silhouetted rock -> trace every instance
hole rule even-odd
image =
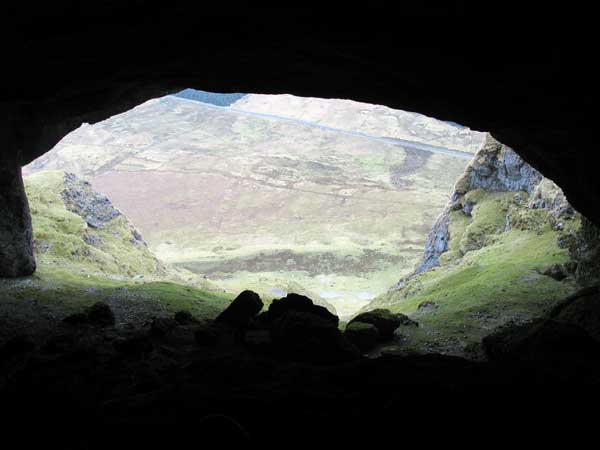
[[[75,346],[76,342],[76,335],[72,333],[59,333],[49,337],[44,343],[42,347],[42,353],[54,354],[63,352],[67,351]]]
[[[195,320],[191,313],[187,311],[179,311],[175,313],[174,318],[179,324],[183,325],[193,323]]]
[[[87,314],[83,313],[75,313],[68,316],[63,319],[63,322],[69,325],[76,326],[88,324],[89,322]]]
[[[245,333],[244,340],[245,344],[251,347],[266,347],[272,344],[271,334],[270,330],[264,329],[250,329]]]
[[[386,340],[392,338],[396,329],[401,325],[418,326],[418,323],[412,320],[403,314],[397,313],[393,313],[386,309],[374,309],[374,310],[359,314],[350,321],[348,325],[358,322],[370,324],[376,327],[379,333],[380,340]]]
[[[139,334],[134,336],[126,337],[120,337],[116,338],[113,342],[113,347],[119,352],[124,353],[130,355],[139,355],[151,352],[153,349],[153,345],[148,336],[144,334]]]
[[[553,320],[538,319],[529,323],[505,326],[494,333],[483,338],[482,345],[487,357],[492,360],[509,361],[588,361],[600,361],[600,344],[581,328],[574,325]]]
[[[20,335],[8,340],[5,344],[0,347],[0,361],[11,358],[31,352],[36,348],[35,344],[29,336],[25,335]]]
[[[150,330],[151,334],[155,336],[162,337],[166,336],[172,330],[180,324],[174,319],[166,317],[159,317],[152,321]]]
[[[107,326],[111,326],[115,324],[115,317],[113,312],[107,304],[102,302],[98,302],[87,308],[85,312],[87,316],[89,323],[96,326],[103,327]]]
[[[291,311],[298,312],[304,312],[312,314],[332,323],[336,328],[339,323],[339,318],[323,306],[315,305],[311,299],[305,296],[293,293],[289,293],[286,297],[280,299],[274,300],[269,307],[268,312],[268,318],[270,321],[274,321]]]
[[[558,321],[576,325],[584,329],[587,333],[598,341],[600,341],[600,287],[596,286],[583,289],[572,295],[554,309],[551,314],[551,317]]]
[[[254,329],[258,330],[263,329],[269,329],[271,325],[271,321],[270,316],[268,311],[264,311],[259,314],[250,320],[248,325],[249,329]]]
[[[195,331],[194,337],[196,343],[203,346],[213,345],[217,343],[218,339],[218,331],[212,324],[202,323]]]
[[[196,342],[195,333],[196,335],[196,327],[193,325],[180,325],[171,329],[166,336],[166,340],[170,345],[179,346],[190,345]]]
[[[379,339],[379,333],[376,327],[372,324],[360,322],[353,322],[347,326],[344,332],[344,336],[361,351],[366,351],[372,349],[377,343]]]
[[[263,303],[259,295],[254,292],[249,290],[245,290],[237,296],[229,306],[216,318],[216,322],[226,323],[227,324],[238,328],[242,328],[247,326],[251,318],[257,315],[263,307]]]
[[[354,359],[359,357],[359,352],[343,335],[331,319],[308,312],[290,310],[286,312],[273,322],[271,330],[271,337],[279,355],[287,359],[318,362],[336,362]]]

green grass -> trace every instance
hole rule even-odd
[[[50,171],[35,174],[25,178],[25,185],[30,204],[36,249],[36,258],[40,267],[61,267],[94,275],[164,275],[164,269],[155,257],[144,245],[132,243],[133,227],[124,216],[119,216],[106,223],[104,228],[100,229],[89,227],[83,218],[67,209],[61,196],[64,186],[64,171]],[[92,239],[96,240],[97,244],[91,245],[86,242],[86,237],[88,242]]]
[[[528,229],[513,229],[504,233],[497,226],[504,223],[509,206],[524,213],[530,213],[514,203],[514,196],[525,194],[503,193],[484,194],[478,193],[479,197],[471,219],[467,225],[464,214],[459,211],[452,212],[450,229],[451,239],[450,251],[455,252],[452,258],[442,258],[442,266],[416,276],[399,290],[385,294],[374,301],[368,308],[386,307],[395,312],[407,314],[417,320],[423,326],[414,330],[405,346],[408,350],[422,351],[433,350],[459,354],[477,343],[493,329],[509,321],[523,321],[544,315],[560,300],[576,290],[578,286],[570,279],[560,282],[541,274],[542,270],[550,265],[564,263],[569,260],[568,250],[558,247],[558,233],[550,228],[547,211],[532,211],[533,225],[529,222]],[[466,233],[472,235],[467,239],[475,239],[483,247],[462,253]],[[426,313],[418,312],[418,305],[425,301],[434,301],[439,309]],[[461,249],[455,250],[452,240],[460,238]]]
[[[53,315],[59,317],[81,311],[96,302],[110,299],[117,302],[121,301],[145,311],[159,311],[161,315],[167,315],[182,310],[188,311],[198,319],[212,319],[229,304],[233,297],[229,294],[209,292],[194,287],[168,282],[159,282],[123,281],[75,273],[69,270],[43,267],[32,276],[15,280],[0,280],[0,303],[4,310],[10,299],[11,315],[20,315],[20,306],[27,309],[27,303],[32,302],[42,306]]]
[[[106,223],[102,229],[89,227],[82,217],[68,210],[63,201],[61,194],[65,188],[63,171],[38,173],[25,179],[32,215],[38,269],[33,276],[12,280],[0,280],[0,310],[16,323],[29,323],[35,328],[40,315],[56,320],[82,310],[98,301],[108,301],[121,322],[171,314],[184,309],[199,319],[210,319],[219,314],[233,299],[232,294],[209,291],[209,283],[191,274],[176,271],[161,264],[147,248],[133,238],[134,228],[124,216],[118,216]],[[173,282],[184,278],[196,286]],[[92,245],[88,243],[90,235],[96,239]]]

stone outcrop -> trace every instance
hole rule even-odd
[[[483,144],[474,157],[465,171],[464,175],[457,181],[454,195],[462,195],[471,190],[479,188],[489,192],[520,191],[533,192],[542,179],[542,175],[527,163],[511,149],[494,139],[491,135],[487,134]]]
[[[552,319],[580,327],[596,340],[600,342],[600,286],[595,286],[582,289],[566,299],[554,308],[550,315]]]
[[[377,329],[380,340],[387,340],[392,338],[396,329],[401,325],[418,326],[418,323],[403,314],[397,313],[393,313],[386,309],[375,309],[370,311],[364,312],[358,315],[351,320],[348,325],[359,323],[371,324]]]
[[[581,226],[575,238],[571,243],[569,249],[571,256],[576,263],[575,276],[577,281],[582,285],[600,284],[600,228],[595,225],[589,220],[582,216]]]
[[[473,205],[464,199],[465,195],[472,190],[479,189],[490,192],[513,192],[524,191],[532,195],[528,207],[532,209],[547,209],[558,219],[566,215],[573,215],[574,211],[558,186],[546,179],[535,169],[528,164],[510,148],[494,139],[491,135],[487,134],[483,144],[467,167],[464,174],[457,182],[448,204],[436,221],[427,238],[422,259],[413,274],[397,283],[396,287],[402,286],[407,278],[413,275],[421,273],[440,265],[439,257],[448,250],[450,237],[449,232],[451,210],[462,210],[465,215],[470,216]]]
[[[24,188],[20,166],[14,158],[0,157],[0,277],[16,277],[30,275],[36,270],[36,264],[33,252],[32,226],[28,202]]]
[[[586,363],[596,361],[600,356],[600,344],[596,341],[584,330],[578,326],[563,321],[539,319],[526,324],[510,325],[502,327],[483,339],[482,344],[488,358],[495,361],[515,360],[540,362],[545,361],[549,362],[558,360],[568,364]]]
[[[217,322],[224,323],[234,327],[243,328],[247,327],[250,320],[259,313],[263,306],[263,303],[259,295],[254,292],[249,290],[245,290],[236,297],[233,301],[216,319]]]
[[[90,183],[82,180],[72,173],[66,173],[64,179],[64,184],[65,188],[62,194],[63,200],[68,210],[77,214],[83,218],[89,226],[96,228],[103,228],[106,223],[121,215],[121,214],[112,204],[108,197],[95,191],[92,187]]]

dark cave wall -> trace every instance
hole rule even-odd
[[[32,226],[28,203],[23,183],[20,164],[17,158],[8,158],[4,157],[0,162],[0,277],[15,277],[29,275],[35,271],[36,266],[35,259],[33,255]]]
[[[593,143],[594,130],[595,76],[590,67],[590,39],[579,31],[566,36],[555,31],[571,19],[564,11],[552,21],[538,14],[533,21],[516,14],[500,14],[499,10],[482,18],[466,14],[464,8],[433,9],[414,7],[403,12],[367,7],[348,15],[348,10],[309,9],[219,8],[170,2],[159,7],[150,2],[140,1],[130,8],[113,1],[102,8],[67,7],[17,11],[11,26],[0,31],[11,44],[4,56],[9,62],[4,87],[0,92],[0,108],[11,121],[2,131],[2,142],[6,144],[1,162],[20,154],[23,165],[52,148],[65,135],[84,122],[93,123],[125,111],[146,100],[189,87],[219,92],[288,93],[297,95],[352,99],[418,112],[490,132],[497,139],[514,149],[527,161],[560,186],[574,207],[595,223],[600,225],[600,211],[597,207],[600,186]]]

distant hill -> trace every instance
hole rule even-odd
[[[249,286],[273,298],[298,287],[333,304],[342,317],[348,316],[394,284],[398,278],[409,273],[417,262],[430,227],[446,203],[455,181],[463,171],[468,160],[327,130],[317,126],[238,112],[236,108],[321,121],[339,128],[382,135],[409,136],[411,140],[435,141],[436,145],[452,145],[465,152],[477,144],[480,134],[420,115],[350,101],[300,98],[291,96],[264,96],[251,94],[240,98],[227,109],[171,96],[151,100],[127,112],[94,125],[87,124],[65,137],[56,147],[24,169],[25,174],[48,170],[69,171],[89,181],[96,190],[106,193],[147,239],[149,247],[164,262],[192,271],[234,294]]]
[[[247,94],[235,93],[226,94],[222,93],[215,93],[192,89],[186,89],[174,94],[175,97],[187,99],[223,107],[229,106],[242,98]]]

